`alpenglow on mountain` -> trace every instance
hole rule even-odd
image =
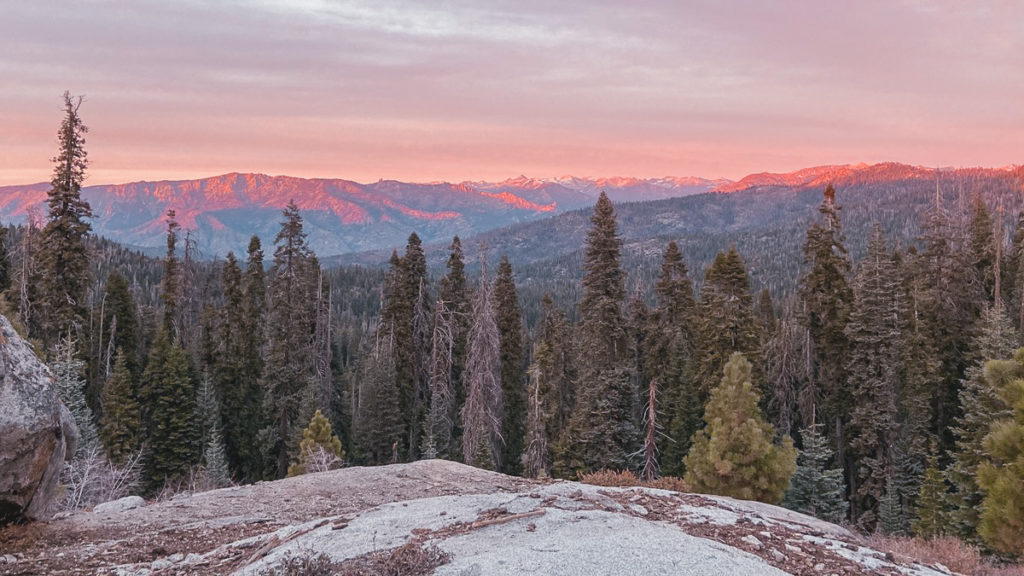
[[[93,208],[93,233],[124,244],[159,252],[165,244],[166,210],[173,209],[181,226],[189,232],[202,257],[223,257],[230,249],[241,254],[253,233],[269,245],[280,226],[281,210],[293,199],[303,213],[311,247],[322,257],[361,251],[388,249],[404,244],[410,232],[415,230],[425,242],[446,242],[456,234],[464,236],[592,205],[602,189],[616,202],[639,201],[691,195],[711,191],[729,181],[694,178],[607,178],[593,179],[570,177],[543,180],[520,177],[501,182],[411,183],[385,180],[366,185],[342,179],[314,179],[234,173],[202,179],[88,186],[81,193]],[[0,219],[5,223],[22,223],[31,215],[45,220],[48,182],[31,185],[0,187]]]

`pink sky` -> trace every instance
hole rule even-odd
[[[690,176],[739,178],[751,172],[784,171],[821,164],[892,161],[931,166],[999,166],[1024,163],[1024,3],[1015,1],[911,0],[839,2],[781,1],[592,2],[584,0],[495,2],[356,2],[305,0],[135,2],[130,1],[7,2],[0,17],[0,185],[48,181],[64,90],[87,95],[81,114],[89,126],[90,184],[206,176],[235,171],[372,180],[498,180],[513,176]]]

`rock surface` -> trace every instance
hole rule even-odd
[[[96,505],[93,509],[93,514],[110,514],[138,508],[146,504],[144,499],[138,496],[127,496],[122,498]]]
[[[236,574],[244,576],[262,574],[289,558],[323,556],[337,567],[412,546],[441,553],[448,559],[433,572],[442,576],[496,575],[529,573],[598,576],[606,574],[839,575],[948,576],[951,572],[939,566],[925,566],[869,548],[858,536],[840,527],[772,506],[730,499],[643,488],[606,488],[571,482],[534,481],[506,476],[447,461],[434,460],[378,467],[357,467],[201,493],[105,514],[81,512],[61,520],[0,530],[0,550],[20,556],[16,564],[0,565],[0,575],[59,574]]]
[[[29,344],[18,335],[7,318],[0,316],[0,524],[23,519],[37,519],[43,517],[51,501],[65,460],[73,454],[78,436],[73,417],[60,400],[51,373],[35,354]]]

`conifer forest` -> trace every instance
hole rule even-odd
[[[254,235],[245,253],[199,258],[173,210],[166,214],[166,252],[157,259],[91,234],[91,207],[79,195],[88,164],[79,100],[67,94],[46,215],[1,229],[0,307],[48,363],[82,433],[75,460],[137,471],[136,493],[151,496],[190,485],[212,487],[266,480],[350,465],[380,465],[440,457],[512,475],[574,479],[600,470],[631,471],[641,478],[678,477],[693,491],[768,502],[873,533],[954,536],[1008,557],[1024,549],[1024,212],[1014,215],[991,194],[969,194],[966,203],[949,203],[939,189],[905,226],[851,219],[843,212],[844,191],[830,185],[815,192],[818,210],[792,243],[725,241],[708,257],[693,257],[693,242],[658,237],[655,258],[639,259],[624,253],[617,210],[605,193],[584,213],[586,232],[569,279],[515,260],[515,254],[452,237],[442,269],[428,265],[427,249],[414,232],[383,268],[322,263],[309,245],[303,212],[293,203],[284,210],[272,245]],[[795,261],[779,275],[764,265],[752,276],[747,262]],[[857,249],[848,245],[846,230],[856,230]]]

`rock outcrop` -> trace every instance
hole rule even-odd
[[[52,499],[65,461],[73,455],[78,437],[78,432],[71,414],[59,399],[54,380],[49,370],[35,354],[29,344],[19,336],[7,318],[0,316],[0,524],[26,519],[37,519],[43,517]]]
[[[949,569],[873,548],[870,542],[841,527],[778,507],[726,498],[642,488],[606,488],[572,482],[525,480],[439,459],[376,467],[355,467],[175,497],[136,508],[75,513],[59,520],[0,531],[0,550],[16,556],[16,563],[0,566],[0,576],[48,574],[155,576],[206,574],[256,576],[270,572],[295,574],[284,567],[307,567],[306,573],[432,574],[457,576],[539,574],[597,576],[626,574],[851,576],[865,574],[889,576],[951,576]]]

